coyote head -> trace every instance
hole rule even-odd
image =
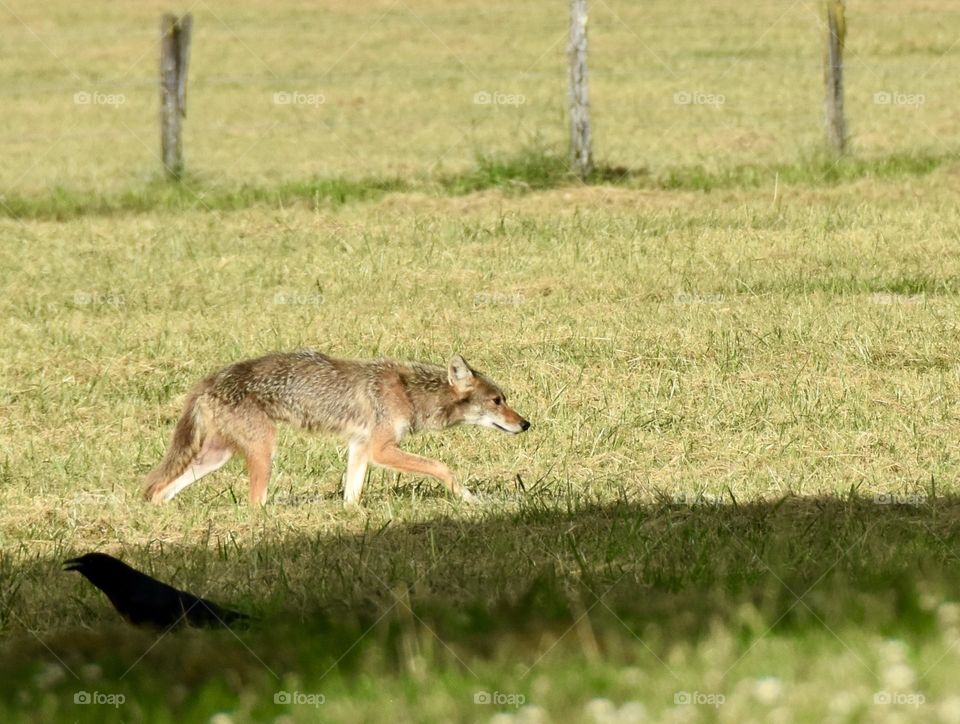
[[[464,423],[489,427],[513,434],[521,433],[530,427],[530,423],[507,405],[505,393],[491,380],[484,375],[472,369],[460,354],[453,356],[448,365],[448,380],[458,397],[457,407]]]

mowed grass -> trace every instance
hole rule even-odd
[[[590,3],[591,99],[598,167],[586,186],[568,175],[564,158],[566,7],[561,3],[331,2],[196,3],[183,184],[158,181],[156,47],[159,13],[182,9],[152,2],[88,7],[10,2],[0,15],[10,53],[0,72],[6,153],[0,175],[0,714],[4,721],[675,721],[960,721],[955,672],[960,661],[959,452],[960,172],[955,141],[956,7],[944,0],[848,7],[847,104],[854,154],[836,161],[821,151],[821,7],[815,3]],[[457,351],[500,383],[534,427],[518,438],[473,428],[408,439],[406,449],[446,461],[485,502],[466,509],[429,480],[372,470],[359,512],[341,509],[344,444],[282,429],[266,508],[248,509],[244,466],[235,461],[161,508],[141,502],[142,477],[162,456],[188,386],[207,373],[239,358],[304,346],[351,358],[385,356],[442,362]],[[145,632],[125,625],[98,591],[60,568],[64,558],[92,550],[108,551],[160,578],[254,615],[250,625],[230,631]],[[275,93],[301,94],[305,103],[276,103]],[[103,102],[77,103],[75,93],[99,94]]]
[[[442,177],[470,172],[478,156],[515,153],[521,145],[565,146],[567,6],[556,2],[405,0],[333,0],[318,7],[300,0],[203,1],[179,7],[155,0],[123,4],[97,3],[79,12],[70,0],[8,0],[0,17],[10,61],[0,68],[0,88],[5,102],[5,162],[0,169],[2,198],[51,192],[126,194],[148,186],[160,171],[157,80],[159,20],[161,13],[190,11],[195,18],[183,143],[188,173],[208,184],[275,186],[309,179]],[[822,6],[817,2],[696,3],[680,6],[669,0],[606,0],[591,4],[589,17],[590,97],[596,156],[605,165],[668,176],[676,167],[723,175],[736,166],[795,164],[822,148]],[[960,57],[955,47],[958,7],[950,0],[881,0],[849,4],[846,49],[846,105],[853,149],[869,158],[907,153],[926,157],[955,152],[955,78],[960,72]]]
[[[951,720],[960,615],[956,595],[958,310],[958,168],[950,165],[909,180],[867,180],[828,186],[703,192],[575,187],[517,195],[491,191],[450,198],[408,192],[351,204],[154,213],[3,222],[2,485],[0,489],[5,715],[73,720],[207,718],[220,711],[237,720],[473,720],[504,714],[558,721],[647,715],[654,720],[879,719],[899,717]],[[534,427],[520,438],[467,428],[408,440],[406,448],[447,461],[488,502],[478,509],[460,507],[430,481],[373,471],[359,513],[344,512],[337,494],[345,461],[342,444],[283,431],[266,509],[247,509],[244,470],[237,462],[160,508],[140,502],[141,478],[162,454],[187,386],[212,369],[241,357],[304,345],[357,357],[390,356],[441,361],[457,350],[500,382]],[[251,612],[257,620],[234,633],[183,632],[160,636],[121,625],[103,596],[58,566],[69,554],[106,550],[166,580]],[[74,704],[77,691],[125,697],[117,706]],[[301,693],[300,704],[275,703],[279,692]],[[475,704],[480,692],[497,693],[494,704]]]

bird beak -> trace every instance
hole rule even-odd
[[[64,571],[77,571],[81,569],[83,564],[80,558],[75,558],[64,561]]]

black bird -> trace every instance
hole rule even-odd
[[[65,561],[65,570],[79,572],[106,595],[116,610],[132,624],[156,627],[166,629],[184,623],[200,627],[225,627],[232,623],[248,619],[248,615],[224,608],[212,602],[172,587],[138,571],[110,555],[95,552]]]

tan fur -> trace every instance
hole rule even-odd
[[[201,381],[189,393],[170,446],[162,462],[147,476],[144,494],[153,503],[165,502],[194,481],[224,465],[234,452],[244,458],[249,475],[251,504],[265,504],[275,442],[275,423],[284,422],[302,429],[336,435],[349,442],[349,458],[344,487],[345,504],[357,504],[368,464],[437,478],[454,494],[466,500],[475,499],[443,463],[401,451],[398,444],[407,433],[443,429],[459,424],[485,425],[515,434],[526,430],[530,424],[506,404],[504,392],[487,377],[471,368],[461,356],[455,355],[446,367],[415,362],[342,360],[309,350],[300,352],[272,354],[228,366]]]
[[[198,399],[207,389],[207,379],[194,387],[188,395],[184,405],[183,412],[175,428],[171,444],[162,462],[147,476],[146,485],[148,490],[152,490],[162,485],[163,481],[177,477],[183,472],[200,451],[201,441],[204,436],[201,426],[203,422],[196,405]]]

